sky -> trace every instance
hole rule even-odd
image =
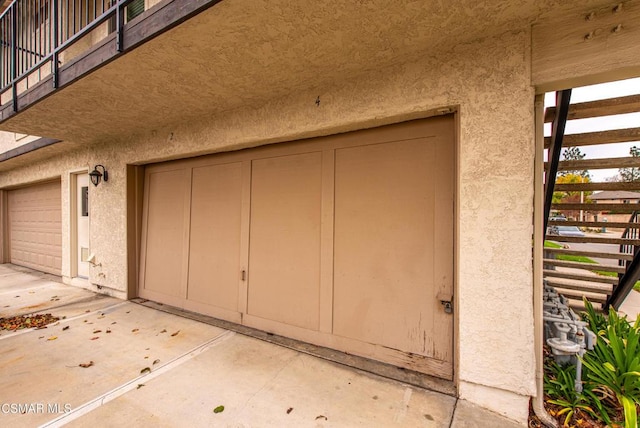
[[[572,89],[571,103],[577,103],[617,97],[636,94],[640,94],[640,78],[635,78],[619,81],[576,88]],[[640,127],[640,113],[618,115],[568,121],[566,127],[565,134],[571,134]],[[640,146],[640,141],[635,142],[620,143],[596,146],[588,146],[580,147],[581,152],[586,155],[585,159],[628,157],[630,148],[635,145]],[[609,177],[617,175],[617,169],[610,169],[606,170],[590,170],[592,181],[597,182],[605,181]],[[555,92],[545,94],[545,106],[555,106]],[[549,136],[551,132],[551,124],[545,124],[545,136]]]

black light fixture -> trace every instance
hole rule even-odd
[[[98,164],[94,168],[94,170],[89,173],[90,178],[92,183],[97,187],[100,182],[102,178],[106,183],[108,180],[108,173],[103,165]],[[102,174],[98,169],[98,168],[102,168]]]

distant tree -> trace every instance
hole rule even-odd
[[[626,182],[640,182],[640,167],[631,167],[627,168],[619,168],[619,176],[621,177],[621,181]],[[632,146],[630,149],[630,155],[634,158],[640,157],[640,149],[636,146]]]
[[[593,192],[589,191],[557,191],[553,193],[552,203],[579,203],[583,202],[590,203],[590,197]],[[585,183],[591,182],[590,177],[585,177],[579,174],[575,174],[568,171],[565,175],[557,177],[556,184]],[[562,213],[569,218],[573,218],[575,219],[579,218],[579,211],[575,210],[563,210]]]
[[[586,154],[582,153],[579,147],[570,147],[565,149],[564,149],[562,153],[563,157],[563,161],[568,161],[581,160],[585,158]],[[589,179],[591,178],[589,170],[568,170],[566,171],[562,171],[558,173],[561,176],[574,175],[578,175]]]

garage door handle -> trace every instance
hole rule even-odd
[[[244,281],[246,280],[246,270],[243,269],[241,272],[241,280]]]

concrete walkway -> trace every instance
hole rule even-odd
[[[232,427],[388,427],[480,427],[511,428],[518,424],[453,397],[400,383],[203,323],[61,284],[53,277],[9,265],[0,265],[0,317],[36,313],[50,313],[62,319],[44,329],[21,330],[14,332],[0,331],[0,426],[110,426],[191,427],[209,426]],[[218,406],[224,406],[224,411],[214,412]]]

